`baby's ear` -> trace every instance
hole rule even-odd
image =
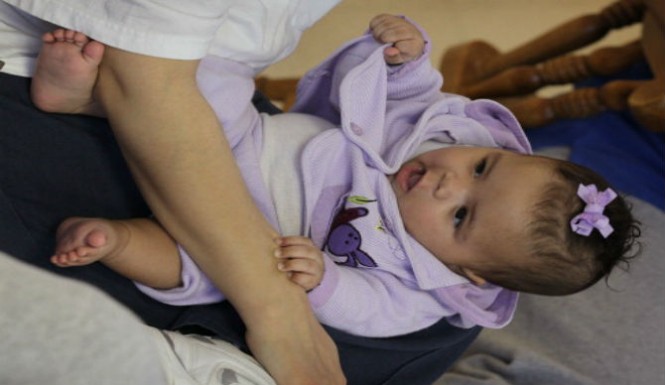
[[[471,270],[467,268],[462,268],[462,273],[463,271],[464,276],[474,283],[475,285],[480,286],[484,286],[487,282],[486,280]]]

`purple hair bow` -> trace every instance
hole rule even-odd
[[[599,192],[595,184],[586,185],[580,184],[578,188],[577,195],[587,204],[582,212],[574,217],[570,223],[572,230],[576,233],[585,236],[589,236],[595,227],[605,239],[615,230],[610,224],[609,218],[603,214],[605,207],[618,195],[610,187],[603,191]]]

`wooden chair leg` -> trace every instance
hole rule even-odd
[[[460,93],[471,98],[496,97],[528,94],[544,86],[574,83],[588,78],[595,75],[608,76],[625,69],[643,57],[641,45],[638,40],[620,47],[610,47],[597,50],[587,56],[567,55],[556,58],[531,66],[524,65],[510,68],[477,83],[464,86],[460,86]]]
[[[563,118],[576,118],[590,116],[605,109],[628,109],[642,126],[653,131],[665,132],[665,42],[665,3],[661,0],[618,0],[597,13],[577,17],[510,51],[502,53],[487,42],[475,41],[451,48],[443,56],[440,69],[444,76],[443,91],[457,93],[474,98],[486,97],[501,98],[501,102],[513,110],[524,127],[535,127]],[[620,71],[638,59],[642,55],[646,58],[653,73],[653,79],[639,82],[624,81],[610,83],[596,90],[590,89],[578,90],[552,98],[541,98],[530,94],[544,85],[573,83],[592,75],[610,75]],[[643,27],[641,40],[622,47],[615,47],[598,50],[587,56],[559,56],[602,38],[607,32],[640,21]]]
[[[643,29],[642,44],[645,55],[653,74],[653,79],[635,90],[630,96],[628,102],[630,110],[633,116],[641,125],[650,130],[658,132],[665,132],[665,3],[661,0],[647,1],[648,9],[643,22]]]
[[[655,82],[650,83],[642,87],[630,96],[628,101],[630,110],[634,118],[644,127],[655,132],[665,132],[665,89],[660,85]]]
[[[567,53],[596,41],[605,36],[610,30],[620,28],[641,21],[645,10],[645,6],[642,0],[618,0],[595,14],[583,15],[561,25],[526,43],[506,53],[501,53],[487,42],[476,41],[454,47],[447,51],[442,58],[440,68],[446,79],[442,90],[461,94],[464,87],[492,76],[512,67],[533,64]]]
[[[535,128],[563,119],[576,119],[589,117],[607,110],[621,111],[627,109],[630,96],[638,89],[651,81],[620,81],[610,82],[598,88],[580,88],[564,94],[549,98],[532,95],[517,97],[498,98],[497,100],[512,111],[525,129]]]
[[[266,77],[258,77],[255,81],[255,83],[257,90],[264,94],[270,100],[277,103],[282,110],[287,111],[295,104],[297,85],[299,79],[297,78],[271,79]]]

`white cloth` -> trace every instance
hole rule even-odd
[[[141,321],[127,309],[98,289],[85,283],[62,277],[22,262],[0,252],[0,342],[0,384],[104,385],[135,384],[167,385],[157,348]]]
[[[302,215],[303,211],[302,204],[304,197],[300,159],[303,148],[310,139],[326,129],[334,127],[331,123],[312,115],[292,113],[269,116],[262,116],[264,128],[263,147],[260,156],[260,166],[264,182],[269,191],[275,208],[277,221],[282,235],[298,235],[307,234],[307,230],[302,228],[303,220]],[[285,140],[284,134],[288,135],[288,140]]]
[[[196,335],[184,335],[177,332],[163,331],[146,326],[147,331],[156,346],[165,371],[168,384],[173,385],[275,385],[274,381],[255,359],[241,351],[233,345],[218,339]]]
[[[20,76],[30,76],[34,69],[34,60],[41,46],[40,35],[54,28],[54,24],[83,32],[89,36],[108,45],[132,52],[153,56],[177,59],[199,59],[207,55],[218,56],[248,64],[257,73],[265,67],[286,56],[295,48],[303,31],[316,22],[341,0],[319,0],[315,1],[299,0],[202,0],[192,1],[170,0],[0,0],[0,60],[5,62],[4,72]],[[11,8],[8,4],[15,6],[26,12]]]

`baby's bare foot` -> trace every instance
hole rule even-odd
[[[43,35],[43,45],[37,61],[36,69],[32,82],[31,92],[33,102],[37,107],[46,112],[95,115],[103,116],[101,108],[93,99],[93,90],[97,78],[98,68],[104,54],[104,45],[89,38],[82,33],[70,30],[59,29]]]
[[[115,254],[121,245],[117,231],[110,221],[101,219],[79,218],[69,218],[62,223],[58,228],[56,235],[56,250],[54,254],[51,258],[51,262],[58,266],[62,267],[81,266],[86,265],[109,258]]]

